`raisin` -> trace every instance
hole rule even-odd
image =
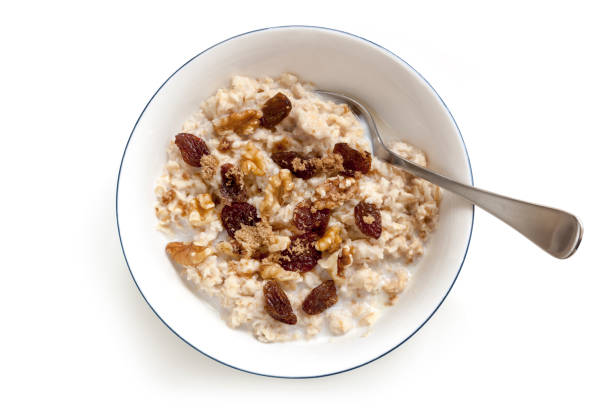
[[[236,232],[241,229],[242,225],[253,226],[260,221],[255,207],[245,202],[235,202],[224,206],[221,212],[221,220],[224,227],[230,236],[233,238]]]
[[[316,171],[314,164],[298,152],[292,151],[280,151],[272,154],[271,156],[273,161],[281,168],[290,170],[297,178],[308,179],[314,176]]]
[[[362,152],[352,148],[347,143],[338,143],[334,146],[333,153],[342,155],[344,171],[340,174],[347,176],[354,176],[356,172],[360,172],[364,174],[368,173],[371,167],[371,154],[368,152]]]
[[[286,324],[295,325],[297,322],[297,317],[294,313],[290,302],[286,294],[276,280],[268,280],[263,288],[264,300],[264,309],[270,316],[276,320]]]
[[[280,254],[278,262],[285,270],[291,271],[306,272],[313,269],[323,254],[315,248],[315,244],[318,237],[315,233],[308,232],[300,235],[293,236],[287,249],[283,250]]]
[[[188,164],[194,167],[201,167],[201,163],[200,161],[203,155],[209,155],[209,150],[204,140],[192,134],[186,133],[180,133],[175,136],[175,143],[178,147],[180,149],[183,160]]]
[[[227,198],[234,200],[241,201],[246,198],[246,192],[242,172],[231,163],[227,163],[222,165],[220,170],[221,180],[220,190],[222,195]]]
[[[377,239],[380,237],[382,230],[381,215],[379,210],[373,205],[362,201],[354,208],[354,215],[356,224],[363,234]]]
[[[262,111],[263,115],[260,119],[261,126],[268,129],[272,129],[286,117],[290,112],[292,108],[290,100],[283,94],[279,92],[273,97],[267,100],[262,107]]]
[[[326,208],[319,210],[312,211],[311,203],[308,200],[297,205],[293,214],[293,224],[300,230],[306,232],[313,232],[320,236],[324,233],[329,222],[331,210]]]
[[[302,307],[304,312],[310,315],[314,315],[319,314],[335,304],[338,299],[335,285],[333,280],[326,280],[318,286],[313,289],[303,302]]]

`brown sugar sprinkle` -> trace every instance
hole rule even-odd
[[[168,190],[162,194],[160,201],[162,205],[167,205],[174,200],[176,196],[176,192],[173,189],[169,189],[171,190]]]
[[[262,117],[262,112],[255,110],[249,109],[239,112],[234,112],[213,121],[213,126],[216,133],[220,136],[225,136],[233,132],[241,136],[248,136],[253,134],[258,127],[260,123],[259,119]]]
[[[217,149],[219,152],[226,153],[230,151],[232,147],[232,142],[227,136],[223,136],[220,141],[218,146]]]
[[[226,198],[240,201],[245,199],[246,197],[244,178],[242,171],[231,163],[222,164],[220,171],[221,176],[220,193]]]
[[[216,172],[216,170],[219,164],[218,160],[215,156],[211,155],[203,155],[200,161],[201,169],[200,173],[203,180],[206,181],[212,180]]]
[[[315,161],[315,168],[317,168],[321,171],[327,174],[337,174],[344,171],[343,160],[342,156],[338,154],[333,153],[316,160],[320,160],[319,162]]]
[[[318,237],[314,232],[308,232],[304,234],[293,236],[287,249],[283,250],[278,258],[278,263],[286,270],[291,271],[306,272],[313,269],[323,254],[315,248],[315,244]]]
[[[317,174],[323,173],[330,176],[334,176],[344,171],[343,163],[343,159],[341,155],[333,153],[328,154],[322,157],[306,157],[298,152],[290,151],[282,151],[273,153],[272,160],[281,167],[289,170],[295,175],[300,178],[307,179],[312,177]]]
[[[371,215],[366,215],[368,216],[363,217],[363,221],[367,224],[371,224],[375,222],[375,218]]]
[[[236,231],[235,235],[236,241],[240,244],[241,254],[251,258],[261,259],[269,254],[269,245],[272,243],[273,231],[270,225],[264,222],[260,222],[253,226],[242,225],[240,230]]]
[[[345,202],[355,196],[358,190],[358,184],[356,178],[339,176],[338,177],[330,178],[315,188],[315,193],[313,197],[314,202],[311,211],[321,210],[325,208],[334,209],[340,206]]]

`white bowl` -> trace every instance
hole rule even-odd
[[[182,124],[197,108],[200,102],[219,88],[227,86],[230,75],[271,76],[290,71],[322,88],[348,93],[364,101],[376,111],[382,125],[383,135],[402,139],[426,151],[433,169],[462,182],[473,184],[469,159],[461,135],[449,111],[432,87],[409,65],[391,52],[365,39],[340,31],[314,27],[290,26],[259,30],[233,37],[202,52],[179,68],[155,93],[138,119],[126,146],[118,178],[116,207],[119,232],[125,258],[137,286],[155,313],[178,336],[200,352],[226,365],[256,374],[287,377],[306,377],[330,375],[364,365],[391,351],[412,336],[434,313],[448,294],[459,273],[469,245],[473,219],[473,206],[449,193],[443,195],[439,225],[427,243],[424,256],[413,268],[412,282],[394,307],[388,309],[375,324],[370,334],[364,337],[352,335],[297,342],[270,344],[259,343],[250,333],[229,328],[220,317],[217,311],[194,293],[180,278],[166,256],[164,248],[168,238],[155,230],[154,199],[153,187],[166,159],[166,148],[170,138],[180,130]]]

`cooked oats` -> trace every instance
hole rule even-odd
[[[343,168],[343,155],[333,153],[337,143],[344,143],[359,152],[368,152],[369,144],[361,124],[346,105],[323,100],[313,93],[312,86],[289,73],[276,78],[233,77],[229,87],[220,89],[205,101],[176,133],[190,133],[204,140],[210,151],[200,159],[201,167],[192,167],[184,161],[171,134],[166,165],[154,188],[157,199],[155,210],[162,231],[188,238],[188,242],[170,242],[167,247],[181,274],[195,289],[219,301],[221,315],[230,327],[248,330],[262,343],[306,339],[327,333],[341,335],[352,330],[368,331],[385,309],[394,304],[411,280],[410,264],[423,254],[423,245],[436,225],[441,197],[440,188],[371,157],[371,169],[362,174],[363,163]],[[244,173],[244,195],[235,195],[257,209],[257,219],[245,218],[249,225],[238,223],[234,238],[228,236],[220,219],[222,208],[232,200],[222,193],[219,167],[229,163]],[[312,203],[311,212],[329,208],[331,215],[327,227],[304,235],[314,237],[310,248],[303,242],[299,248],[290,248],[291,237],[301,233],[292,222],[295,207],[304,202]],[[276,280],[287,295],[298,323],[290,326],[275,319],[266,312],[263,287],[267,280]],[[302,302],[314,288],[330,278],[335,283],[338,301],[320,314],[311,316],[302,311]],[[356,224],[354,210],[361,201],[380,212],[382,231],[378,239],[364,235]],[[307,255],[315,250],[321,257],[313,268],[307,272],[289,271],[280,266],[283,257]],[[426,153],[404,143],[396,143],[392,148],[398,154],[423,166],[427,165]],[[270,155],[278,151],[298,153],[288,167],[282,170]],[[364,215],[363,222],[369,226],[379,217]],[[347,154],[344,144],[338,152]],[[275,103],[265,103],[276,96]]]

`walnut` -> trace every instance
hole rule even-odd
[[[264,154],[252,143],[248,142],[245,147],[244,153],[242,154],[240,166],[242,171],[245,175],[252,173],[257,176],[261,176],[265,175],[266,166]]]
[[[322,252],[326,251],[333,252],[339,249],[340,245],[342,242],[341,232],[342,228],[338,225],[334,225],[329,227],[325,232],[323,236],[315,243],[315,248]]]
[[[292,176],[290,171],[286,169],[281,169],[278,174],[275,175],[270,178],[264,192],[264,196],[260,208],[260,212],[264,215],[269,215],[276,211],[280,208],[280,204],[287,198],[289,194],[294,188],[294,184],[292,180]]]
[[[235,112],[214,120],[213,125],[215,132],[220,136],[225,136],[233,132],[239,135],[244,136],[252,135],[258,127],[260,123],[259,119],[261,118],[262,114],[260,111],[249,109],[239,112]]]
[[[276,252],[280,252],[284,250],[288,247],[291,240],[289,237],[278,235],[272,235],[269,240],[268,247],[269,251],[273,253]]]
[[[274,279],[281,282],[291,281],[295,281],[300,279],[301,277],[300,273],[288,271],[284,269],[276,263],[263,263],[258,272],[262,279]]]
[[[171,242],[166,245],[166,250],[169,256],[176,262],[185,266],[195,266],[203,262],[208,257],[214,253],[214,252],[211,248],[197,245],[191,242]]]
[[[204,181],[209,181],[215,176],[217,168],[219,164],[218,160],[215,156],[211,155],[203,155],[200,161],[201,166],[200,175]]]
[[[337,262],[337,275],[342,278],[345,278],[345,272],[344,272],[347,267],[351,266],[353,262],[353,258],[354,248],[351,246],[344,246],[339,252]]]
[[[200,227],[205,225],[209,222],[211,217],[214,213],[214,209],[215,205],[210,195],[211,194],[199,194],[193,199],[189,202],[189,210],[190,210],[188,219],[190,224],[194,227]]]
[[[334,280],[335,284],[339,286],[345,284],[346,280],[345,276],[338,273],[338,258],[341,251],[337,250],[325,258],[323,258],[317,263],[325,270],[326,270],[330,277]]]
[[[229,153],[232,147],[233,142],[230,140],[228,136],[223,136],[220,141],[217,148],[218,151],[224,153]]]
[[[334,209],[342,205],[346,201],[354,197],[358,190],[357,179],[350,177],[337,176],[339,177],[330,178],[315,188],[315,193],[313,199],[314,203],[311,210],[313,211],[320,210],[325,208]]]
[[[226,256],[234,258],[238,256],[235,246],[231,243],[226,241],[221,241],[223,242],[219,242],[216,246],[216,251],[217,249],[218,253],[226,255]]]

